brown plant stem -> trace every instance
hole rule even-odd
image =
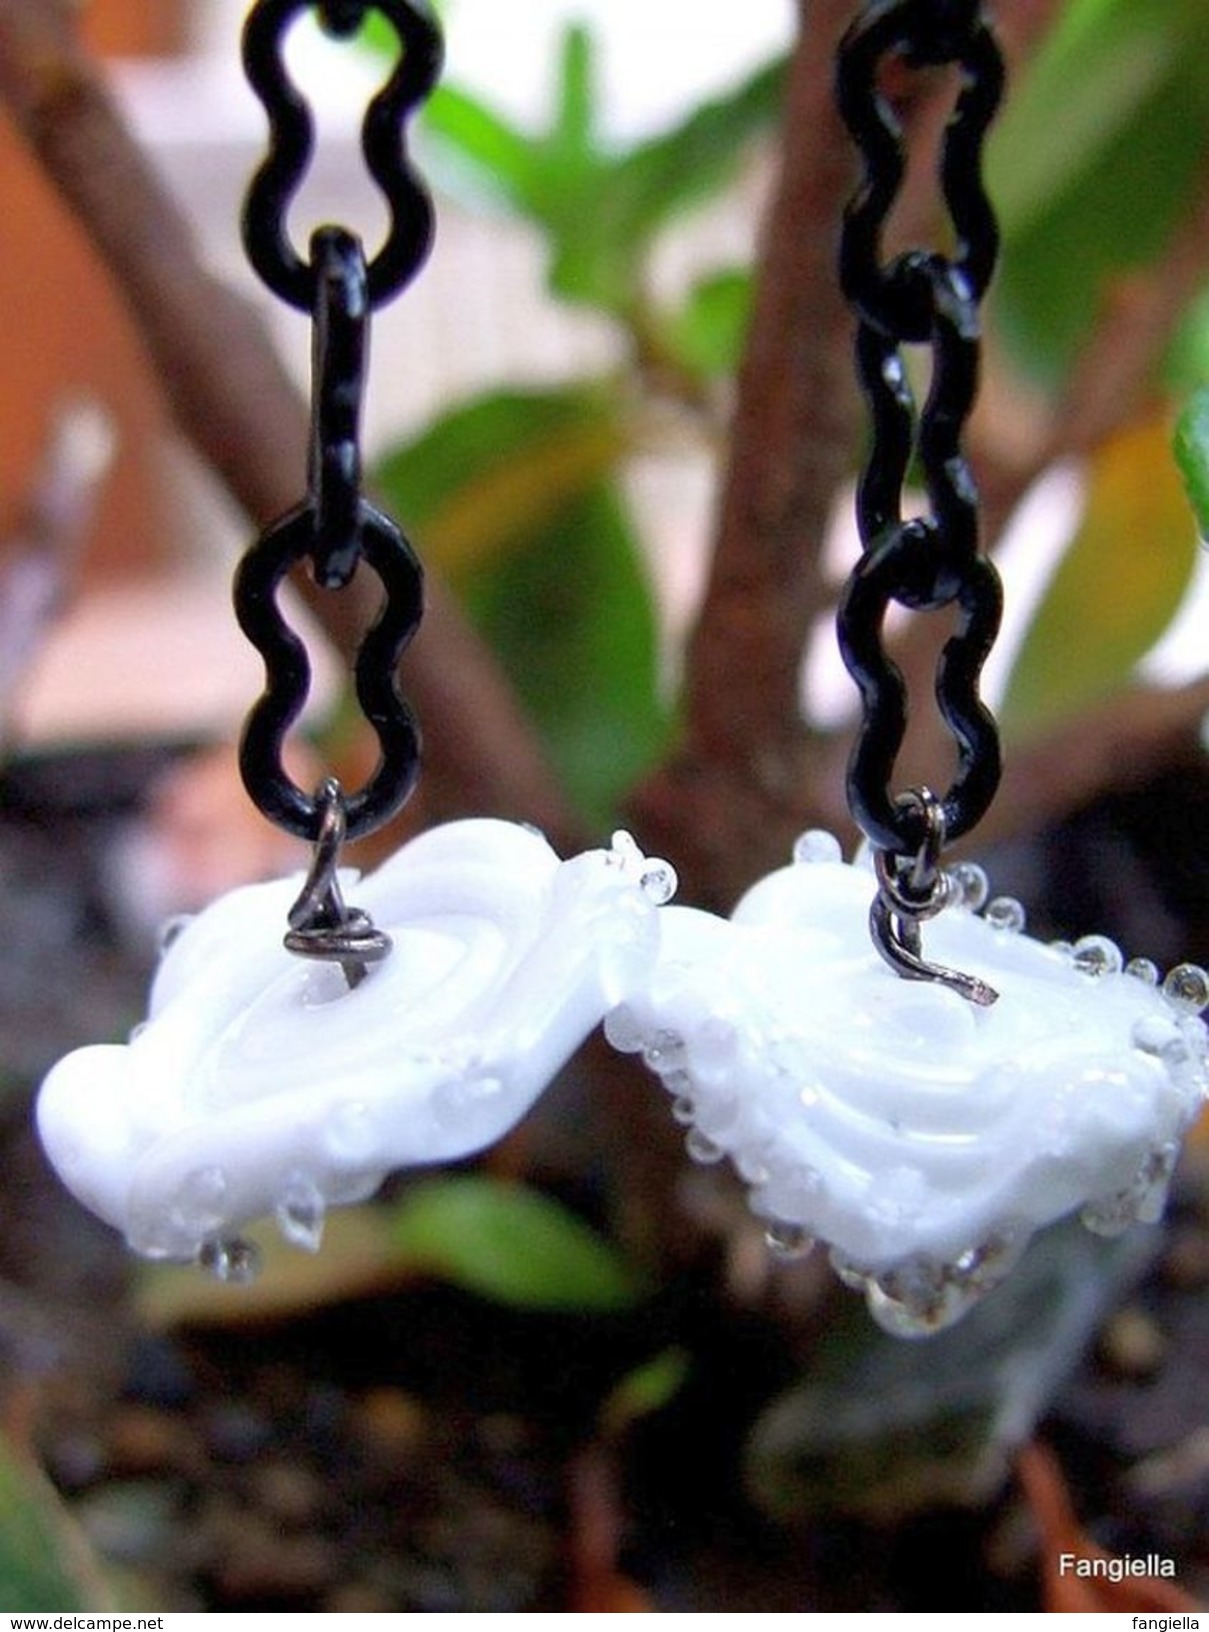
[[[632,806],[644,836],[675,855],[690,896],[723,903],[777,858],[809,802],[814,740],[802,718],[798,676],[813,619],[830,604],[819,557],[837,491],[843,486],[858,438],[859,412],[851,358],[852,325],[835,271],[842,209],[857,177],[856,157],[836,111],[831,80],[836,47],[858,8],[855,0],[802,0],[800,27],[789,74],[780,172],[761,237],[752,325],[740,371],[729,461],[721,494],[714,550],[706,593],[687,655],[683,738],[676,756],[637,791]]]
[[[81,47],[67,0],[0,0],[0,99],[51,182],[94,244],[122,294],[180,430],[257,527],[267,526],[298,501],[302,489],[309,410],[287,377],[252,307],[204,268],[187,221],[131,135],[95,64]],[[579,841],[579,825],[495,661],[462,618],[447,590],[430,580],[426,622],[405,663],[406,685],[426,727],[429,803],[449,812],[490,812],[532,820],[565,845]],[[299,585],[330,635],[347,654],[376,609],[375,585],[361,579],[339,596],[322,595],[305,576]]]
[[[1112,790],[1139,786],[1184,755],[1197,754],[1201,724],[1209,710],[1209,676],[1203,676],[1178,688],[1126,688],[1008,755],[998,796],[977,834],[978,844],[1035,832]]]

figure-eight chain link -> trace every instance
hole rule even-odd
[[[238,621],[265,661],[265,690],[248,715],[240,750],[241,771],[249,794],[268,819],[316,846],[312,875],[292,918],[291,949],[341,961],[353,984],[368,961],[384,955],[390,944],[341,902],[334,865],[341,844],[371,832],[400,808],[415,787],[419,761],[419,728],[395,686],[398,664],[422,617],[421,563],[397,526],[363,496],[360,439],[370,316],[412,280],[428,255],[433,227],[430,199],[407,159],[406,121],[434,85],[441,63],[441,36],[423,0],[255,0],[244,28],[244,67],[269,121],[269,153],[249,186],[243,217],[244,244],[253,268],[276,295],[313,318],[311,438],[306,496],[252,545],[238,568],[234,597]],[[289,30],[307,12],[333,37],[352,35],[372,11],[389,20],[401,48],[389,78],[365,111],[361,146],[366,165],[386,204],[390,222],[384,241],[370,261],[357,235],[338,224],[320,227],[302,256],[290,238],[288,215],[311,165],[316,137],[312,110],[291,79],[284,51]],[[348,796],[331,777],[311,794],[294,784],[283,763],[284,742],[308,695],[311,668],[304,645],[283,619],[277,598],[288,573],[305,562],[323,588],[344,589],[359,568],[375,573],[383,589],[382,606],[354,661],[358,704],[379,740],[380,761],[364,788]]]
[[[857,367],[872,419],[873,443],[855,506],[864,551],[846,586],[837,618],[841,652],[861,692],[864,718],[849,768],[849,806],[879,855],[881,890],[874,912],[874,941],[902,974],[960,985],[968,978],[921,963],[918,923],[943,905],[945,882],[938,865],[944,842],[965,833],[985,812],[999,783],[1000,757],[996,724],[979,697],[980,672],[998,630],[1002,603],[998,574],[978,548],[977,494],[961,441],[977,388],[980,342],[979,305],[996,261],[999,233],[980,177],[984,137],[1002,94],[1003,62],[977,0],[874,0],[850,30],[840,49],[837,88],[841,114],[863,153],[866,175],[846,214],[841,249],[842,286],[858,317]],[[953,253],[913,248],[886,263],[883,253],[884,228],[899,196],[905,169],[902,125],[879,80],[883,68],[894,57],[911,68],[957,67],[962,86],[944,138],[939,183],[952,226]],[[907,727],[907,694],[902,674],[885,649],[885,619],[892,602],[920,612],[957,607],[957,625],[940,654],[935,685],[940,711],[954,739],[958,764],[951,787],[941,798],[921,788],[894,795],[891,778]],[[931,383],[926,403],[918,415],[901,350],[908,343],[931,348]],[[924,478],[930,513],[904,520],[901,492],[914,454]],[[984,989],[964,993],[978,1003],[994,1000]]]

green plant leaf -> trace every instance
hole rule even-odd
[[[370,8],[357,36],[357,44],[378,55],[394,58],[399,52],[398,35],[386,15],[375,8]],[[431,11],[440,17],[444,10],[444,0],[427,0]]]
[[[678,214],[715,193],[733,177],[747,143],[773,126],[781,109],[786,71],[783,57],[761,66],[727,92],[700,105],[678,124],[629,150],[617,162],[612,203],[613,215],[628,236],[645,241]]]
[[[1209,9],[1199,0],[1073,0],[1036,61],[1011,96],[988,148],[987,183],[1004,231],[1004,254],[994,302],[997,321],[1020,361],[1042,379],[1060,379],[1097,316],[1109,281],[1155,257],[1174,230],[1202,170],[1209,133],[1209,78],[1202,69],[1209,42]]]
[[[527,134],[466,91],[447,86],[432,97],[425,114],[426,128],[437,137],[451,165],[451,183],[456,186],[469,179],[537,226],[548,240],[550,288],[562,298],[623,316],[635,309],[644,281],[644,261],[654,236],[680,211],[718,190],[734,174],[749,138],[769,126],[779,109],[784,70],[780,62],[762,68],[723,96],[705,103],[660,136],[619,150],[601,136],[595,84],[595,49],[590,31],[573,25],[562,40],[555,110],[544,132]]]
[[[532,140],[468,92],[448,83],[436,88],[423,112],[424,129],[440,138],[439,160],[434,169],[434,176],[456,195],[469,191],[503,203],[523,216],[533,217],[534,160]]]
[[[108,1610],[117,1607],[89,1547],[46,1478],[34,1464],[0,1440],[0,1602],[6,1612],[45,1613]]]
[[[569,501],[611,474],[635,440],[621,398],[608,388],[580,385],[549,391],[499,390],[456,406],[407,443],[383,456],[372,477],[396,514],[422,538],[424,556],[456,586],[465,586],[483,566],[520,547],[556,519]]]
[[[1202,540],[1209,539],[1209,387],[1201,387],[1189,400],[1178,421],[1174,438],[1174,455]]]
[[[1165,422],[1152,421],[1117,435],[1098,450],[1089,464],[1087,498],[1082,523],[1054,573],[1014,665],[1000,717],[1007,731],[1023,736],[1076,713],[1124,684],[1135,666],[1165,630],[1184,596],[1195,564],[1196,534],[1170,450],[1170,434]]]
[[[466,1290],[502,1303],[527,1309],[605,1312],[632,1308],[642,1293],[636,1278],[619,1254],[570,1211],[544,1195],[519,1185],[477,1175],[430,1180],[410,1189],[399,1203],[393,1227],[396,1244],[415,1265]]]
[[[657,667],[658,632],[650,588],[624,501],[614,484],[602,483],[572,499],[545,529],[535,532],[526,547],[502,557],[473,584],[468,601],[476,622],[501,658],[529,711],[541,728],[550,754],[579,805],[595,823],[607,826],[616,815],[620,799],[658,755],[666,740],[669,719],[659,697]]]
[[[686,1349],[674,1346],[667,1348],[625,1375],[616,1385],[601,1407],[600,1426],[602,1434],[615,1439],[620,1438],[636,1421],[661,1411],[679,1393],[691,1369],[691,1355]]]
[[[451,579],[527,705],[572,795],[593,820],[610,820],[622,795],[655,757],[666,740],[668,718],[658,685],[659,629],[651,588],[632,523],[613,473],[632,437],[620,398],[606,390],[573,386],[558,392],[497,392],[446,415],[416,440],[385,459],[375,475],[392,508],[414,532],[423,553]]]
[[[695,374],[707,378],[731,375],[738,366],[750,318],[753,284],[751,273],[744,269],[736,268],[712,273],[695,283],[682,307],[667,320],[663,338],[677,359]]]

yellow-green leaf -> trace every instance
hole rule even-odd
[[[615,1311],[631,1307],[641,1294],[636,1278],[619,1253],[565,1207],[530,1188],[484,1176],[458,1176],[424,1182],[408,1192],[399,1204],[394,1227],[395,1242],[413,1264],[466,1290],[511,1306],[536,1310]]]
[[[1057,568],[1016,660],[1001,716],[1005,731],[1020,736],[1037,732],[1077,713],[1125,684],[1132,671],[1166,629],[1186,593],[1196,556],[1196,531],[1171,453],[1169,424],[1157,418],[1116,435],[1099,449],[1089,464],[1087,498],[1082,523]]]
[[[554,391],[500,390],[461,404],[439,418],[418,437],[387,454],[374,472],[374,481],[407,526],[415,530],[424,558],[456,585],[478,569],[528,542],[559,516],[566,507],[614,471],[634,440],[618,397],[604,389],[578,386]]]

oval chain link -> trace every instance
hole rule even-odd
[[[978,306],[996,263],[999,235],[980,175],[985,135],[1003,91],[1002,59],[976,0],[875,0],[849,32],[839,51],[838,106],[865,159],[865,179],[846,212],[841,249],[842,285],[858,316],[857,368],[872,418],[873,442],[857,496],[857,519],[864,552],[850,578],[837,615],[841,651],[862,695],[863,722],[849,768],[849,802],[854,815],[873,844],[900,857],[916,857],[930,840],[919,797],[892,793],[892,775],[906,731],[908,702],[903,676],[885,648],[885,620],[892,603],[925,612],[957,607],[957,627],[942,649],[936,676],[936,697],[956,748],[957,768],[950,788],[937,802],[946,837],[967,832],[985,812],[999,784],[999,731],[979,695],[980,674],[1000,624],[1001,591],[996,570],[978,551],[977,493],[961,440],[977,389],[981,331]],[[953,254],[914,248],[887,262],[882,255],[886,223],[900,195],[906,161],[901,123],[879,84],[880,71],[894,56],[913,67],[955,66],[963,81],[944,140],[939,186],[952,225]],[[923,410],[918,415],[901,350],[908,343],[931,347],[931,385]],[[930,513],[904,520],[903,489],[913,455],[922,469]]]

